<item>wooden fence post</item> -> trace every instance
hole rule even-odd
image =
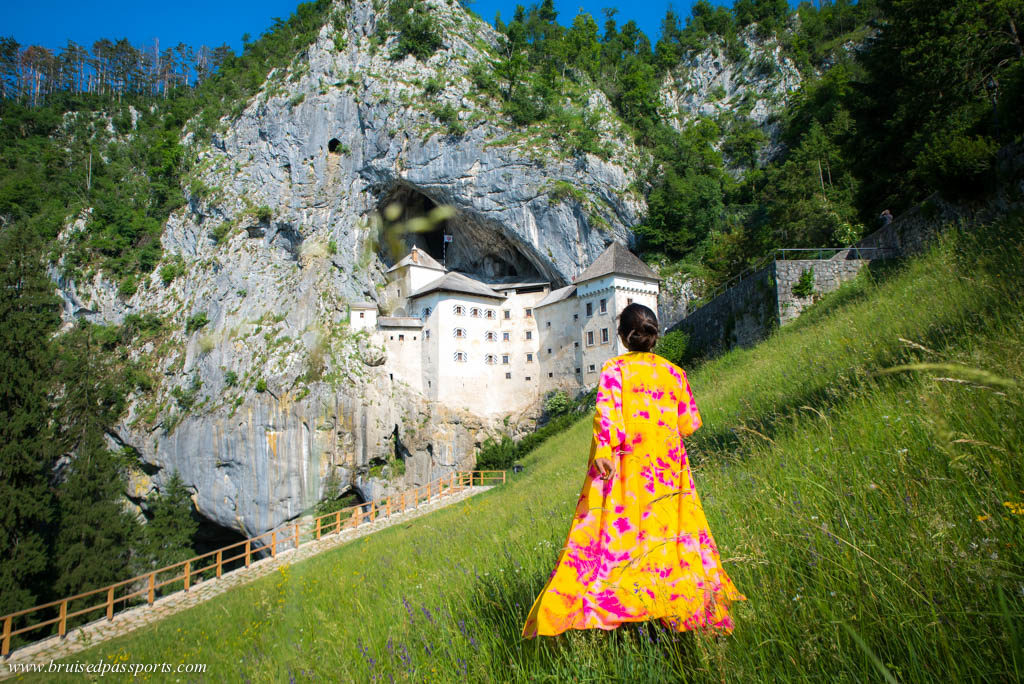
[[[0,656],[6,658],[10,650],[10,634],[12,630],[12,624],[13,618],[9,615],[4,618],[4,621],[2,639],[2,648],[0,648]]]
[[[386,517],[390,517],[392,513],[392,500],[390,496],[389,496],[386,502]]]
[[[502,470],[502,484],[504,484],[506,483],[506,479],[507,471]]]
[[[216,578],[220,580],[222,573],[222,550],[218,550],[216,553]]]
[[[106,612],[107,620],[111,621],[113,617],[113,610],[114,590],[114,586],[109,586],[107,594],[107,607]]]
[[[67,600],[66,599],[61,602],[60,608],[59,621],[59,635],[62,639],[65,636],[66,632]]]
[[[155,598],[155,572],[150,572],[148,579],[147,604],[152,605]]]
[[[272,541],[271,548],[272,558],[276,558],[276,548],[277,544],[276,535],[276,529],[272,533]]]
[[[336,513],[336,530],[339,534],[341,530],[341,510],[339,509]]]
[[[294,522],[294,549],[297,551],[299,547],[299,524]]]
[[[316,520],[315,539],[319,541],[321,534],[321,520],[319,517]]]
[[[186,592],[189,591],[191,584],[191,560],[185,561],[184,570],[184,589]]]
[[[370,513],[370,521],[371,523],[375,521],[376,517],[377,510],[376,509],[375,502],[371,500],[369,515]]]
[[[247,539],[245,543],[245,566],[246,568],[250,567],[251,561],[251,540]]]

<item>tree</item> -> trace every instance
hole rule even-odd
[[[117,341],[116,332],[83,322],[61,338],[57,372],[64,394],[60,409],[61,423],[59,446],[69,458],[65,479],[58,491],[60,522],[55,548],[56,588],[59,594],[67,595],[99,587],[122,578],[127,569],[138,524],[125,508],[127,454],[110,451],[106,439],[107,432],[123,411],[125,380],[110,351]]]
[[[51,403],[53,352],[48,340],[59,324],[59,301],[53,294],[53,286],[45,274],[37,240],[16,222],[0,229],[0,330],[0,522],[0,614],[31,606],[44,595],[49,543],[48,528],[54,517],[54,501],[49,482],[56,457],[51,420]]]
[[[192,542],[193,537],[198,529],[198,523],[192,514],[194,508],[190,493],[179,474],[175,469],[160,493],[148,499],[150,518],[144,527],[139,552],[143,566],[147,569],[163,567],[188,559],[195,554]]]

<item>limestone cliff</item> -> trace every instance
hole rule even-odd
[[[150,358],[164,381],[152,393],[135,397],[118,433],[157,472],[139,488],[157,487],[176,469],[193,489],[200,513],[221,525],[253,535],[308,510],[322,495],[326,478],[332,471],[369,498],[389,488],[417,484],[474,464],[474,448],[495,426],[490,420],[430,403],[391,379],[379,340],[347,329],[347,303],[372,300],[384,307],[383,274],[393,257],[379,241],[374,215],[392,202],[417,210],[448,204],[457,212],[442,228],[455,237],[446,254],[448,265],[494,277],[526,275],[564,285],[615,239],[627,243],[645,207],[635,184],[644,156],[625,141],[606,97],[594,90],[586,103],[596,116],[610,158],[571,155],[541,126],[520,130],[502,118],[497,102],[475,91],[467,75],[472,64],[490,59],[498,38],[490,27],[446,0],[429,0],[446,44],[426,61],[389,59],[392,38],[381,44],[376,34],[387,4],[359,0],[339,4],[314,43],[285,69],[270,73],[261,91],[234,120],[225,120],[210,144],[190,139],[198,155],[198,170],[188,184],[188,207],[171,216],[162,239],[168,263],[181,263],[184,272],[165,284],[158,269],[127,302],[99,275],[88,283],[60,282],[69,315],[116,323],[129,313],[154,313],[171,322],[171,334],[136,351]],[[370,466],[394,459],[396,434],[407,460],[405,476],[389,480],[370,476]],[[458,116],[458,128],[432,114],[448,103]],[[524,416],[510,416],[511,430],[528,423]],[[429,249],[440,235],[420,235]]]

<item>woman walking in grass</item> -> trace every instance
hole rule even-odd
[[[618,333],[629,352],[608,360],[603,366],[598,388],[589,468],[566,542],[549,581],[534,604],[523,629],[523,636],[555,635],[570,629],[613,629],[624,623],[658,619],[677,632],[701,627],[729,633],[734,625],[729,611],[732,600],[744,600],[723,569],[695,488],[682,439],[702,425],[684,371],[651,351],[658,337],[658,322],[651,309],[635,303],[626,307],[620,315]]]

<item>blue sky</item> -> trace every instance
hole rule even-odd
[[[202,2],[191,0],[144,2],[121,0],[107,0],[98,3],[66,0],[4,0],[0,5],[0,35],[12,36],[22,44],[38,44],[53,48],[63,45],[68,38],[89,47],[98,38],[118,39],[126,36],[135,45],[151,45],[157,37],[162,47],[182,42],[195,46],[228,44],[237,52],[241,50],[241,36],[245,33],[257,36],[270,26],[273,17],[287,18],[299,3],[295,0],[217,0]],[[626,2],[619,0],[554,0],[561,24],[569,25],[580,8],[592,14],[603,28],[602,7],[619,7],[616,19],[620,25],[633,18],[654,42],[660,31],[660,21],[671,3],[681,16],[687,16],[694,0]],[[517,3],[529,6],[532,2],[500,0],[476,0],[471,8],[490,23],[498,10],[506,21],[512,17]]]

